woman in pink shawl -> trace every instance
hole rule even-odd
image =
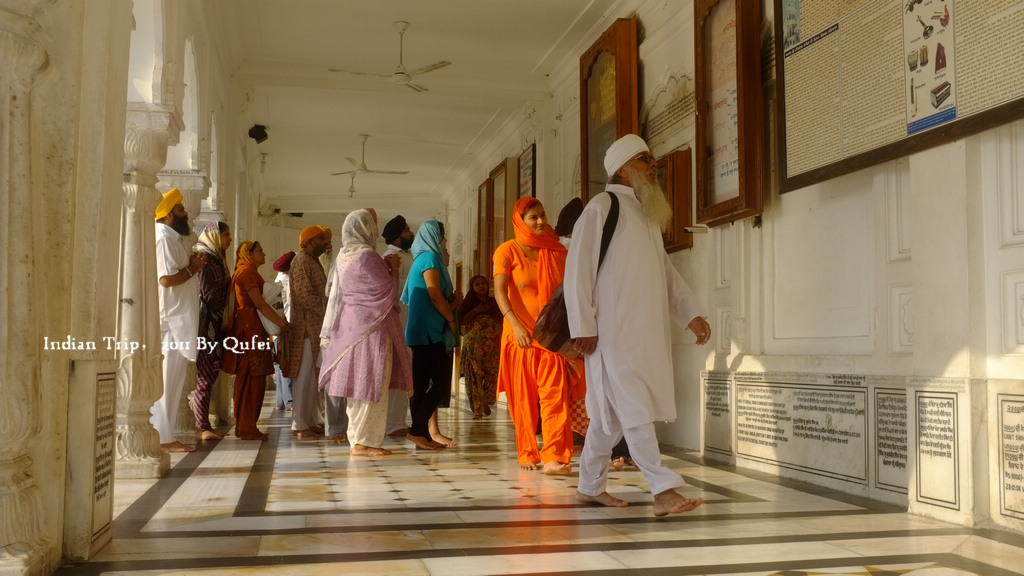
[[[397,255],[388,262],[373,249],[378,230],[375,214],[368,210],[357,210],[348,215],[342,229],[342,248],[335,263],[332,279],[334,287],[328,307],[336,312],[324,319],[330,324],[330,334],[319,379],[319,388],[327,390],[329,395],[347,398],[347,413],[349,420],[347,433],[352,455],[385,456],[392,453],[382,447],[386,430],[388,389],[412,390],[412,381],[408,354],[398,314],[398,300],[399,296]]]

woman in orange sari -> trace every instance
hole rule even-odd
[[[572,432],[569,417],[569,392],[567,384],[568,361],[560,355],[542,348],[533,341],[532,332],[539,313],[563,278],[567,251],[549,224],[542,204],[533,197],[517,200],[512,215],[515,238],[502,244],[494,253],[494,297],[504,318],[498,385],[499,391],[505,391],[511,417],[516,428],[517,459],[522,470],[535,470],[542,462],[544,474],[565,475],[570,474],[573,449]],[[536,435],[538,417],[542,421],[543,447],[538,451]]]
[[[224,341],[225,351],[222,371],[235,375],[233,394],[236,437],[245,440],[267,440],[268,436],[259,430],[257,426],[265,394],[267,376],[274,374],[274,363],[271,342],[257,311],[261,312],[285,332],[290,325],[262,297],[264,280],[257,270],[265,262],[266,256],[260,244],[254,241],[245,241],[238,247],[235,272],[232,278],[229,293],[234,295],[235,307],[226,327],[228,336]]]

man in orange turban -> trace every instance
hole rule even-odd
[[[289,274],[289,298],[291,305],[291,315],[288,319],[292,327],[285,337],[286,356],[282,364],[282,373],[292,379],[293,408],[292,417],[292,429],[300,439],[318,438],[321,430],[318,421],[318,391],[315,364],[320,352],[320,335],[327,304],[326,283],[326,274],[318,259],[331,245],[323,227],[314,225],[303,228],[299,237],[300,249],[292,261]]]

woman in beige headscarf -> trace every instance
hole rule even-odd
[[[200,300],[200,313],[199,338],[206,340],[208,346],[197,354],[197,384],[193,396],[193,407],[200,441],[219,440],[225,434],[214,429],[209,422],[209,407],[212,390],[220,371],[223,349],[224,332],[222,328],[223,317],[230,279],[226,264],[226,249],[231,245],[232,237],[229,226],[223,222],[209,222],[199,236],[195,250],[206,255],[206,263],[198,273]]]
[[[408,391],[412,389],[411,369],[399,318],[398,255],[391,255],[386,261],[373,249],[378,232],[375,214],[368,210],[356,210],[347,216],[342,229],[342,247],[335,262],[331,280],[332,287],[325,324],[330,326],[319,381],[320,389],[326,389],[329,396],[347,398],[348,434],[352,455],[385,456],[392,453],[382,447],[385,436],[389,390],[398,389]]]

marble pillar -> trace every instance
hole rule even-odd
[[[158,300],[155,255],[154,212],[162,197],[156,187],[157,175],[165,164],[167,148],[177,139],[179,121],[171,111],[152,105],[129,102],[126,122],[124,191],[118,320],[118,339],[126,346],[118,351],[117,389],[118,393],[116,458],[116,478],[159,478],[170,469],[169,456],[160,449],[158,435],[150,421],[150,409],[163,392]]]
[[[0,246],[4,247],[0,254],[0,423],[0,573],[39,573],[46,562],[45,551],[51,545],[43,533],[41,492],[33,474],[32,439],[41,432],[40,363],[39,353],[41,310],[34,292],[41,289],[34,273],[35,257],[31,225],[37,208],[33,193],[30,155],[32,135],[30,101],[37,76],[48,64],[41,26],[32,16],[41,1],[12,2],[0,0],[0,118],[5,119],[0,124]]]

